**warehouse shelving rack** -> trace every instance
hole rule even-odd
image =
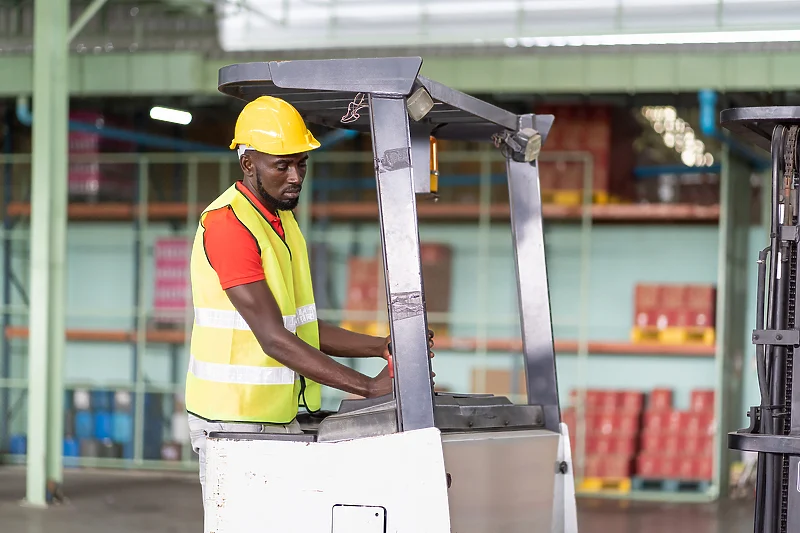
[[[132,163],[138,167],[138,202],[71,203],[67,214],[72,221],[131,222],[135,231],[136,261],[134,272],[137,282],[135,308],[118,314],[132,319],[134,326],[129,329],[67,329],[67,341],[129,344],[133,349],[132,380],[122,384],[72,383],[68,386],[111,388],[136,392],[135,451],[134,460],[80,458],[73,462],[82,466],[163,469],[194,469],[191,451],[185,446],[182,462],[142,460],[143,392],[181,393],[182,369],[178,362],[180,349],[188,337],[191,309],[187,310],[185,329],[161,330],[148,327],[149,312],[145,305],[148,288],[142,280],[148,261],[147,239],[152,223],[172,222],[174,235],[193,236],[202,204],[199,200],[199,165],[214,167],[218,178],[216,188],[220,191],[232,182],[236,163],[229,153],[142,153],[137,154],[104,154],[95,156],[100,163]],[[580,153],[545,153],[540,157],[577,159],[585,162],[583,204],[574,206],[544,205],[544,218],[549,223],[579,224],[581,232],[581,296],[578,308],[579,321],[568,321],[579,330],[577,338],[556,340],[556,351],[560,354],[576,354],[584,367],[587,357],[598,354],[615,355],[622,357],[650,356],[688,358],[720,358],[716,346],[667,346],[659,344],[634,344],[623,341],[590,340],[587,335],[588,283],[591,231],[595,224],[635,223],[670,224],[718,224],[722,211],[720,206],[592,204],[590,155]],[[421,220],[428,224],[444,222],[477,223],[478,266],[483,275],[477,280],[479,309],[485,309],[489,296],[487,279],[491,224],[508,219],[508,203],[492,201],[492,163],[501,158],[492,152],[453,151],[439,154],[440,163],[467,161],[479,164],[480,170],[473,181],[479,188],[478,202],[456,204],[419,202],[418,212]],[[377,221],[377,209],[372,202],[344,202],[308,203],[313,193],[324,186],[314,180],[315,168],[329,163],[370,162],[364,153],[327,152],[316,154],[312,159],[298,218],[310,244],[314,241],[315,225],[332,221]],[[476,335],[469,338],[436,338],[437,350],[474,353],[473,363],[484,368],[494,352],[521,354],[521,340],[516,338],[491,338],[487,333],[489,317],[484,314],[475,316]],[[8,366],[11,344],[27,339],[27,329],[24,325],[25,310],[11,306],[9,284],[6,280],[3,295],[3,346],[0,387],[4,391],[25,389],[27,380],[11,377]],[[25,153],[0,157],[6,172],[4,224],[2,236],[5,251],[14,239],[24,239],[25,230],[16,229],[12,221],[24,220],[30,212],[29,204],[12,196],[10,178],[12,165],[28,165],[31,157]],[[186,194],[182,201],[150,201],[150,166],[159,164],[179,165],[185,168]],[[172,346],[170,366],[173,370],[169,386],[147,384],[143,378],[143,360],[147,347],[153,345]],[[676,496],[670,493],[611,496],[638,499],[674,500]],[[320,309],[319,318],[340,321],[352,316],[341,311]],[[456,318],[451,314],[437,315],[428,317],[434,323]],[[440,179],[441,189],[447,188],[448,177],[444,173]],[[25,458],[6,456],[7,460],[20,462]],[[716,392],[719,398],[726,392],[717,386]],[[10,264],[10,254],[5,253],[6,267]],[[699,495],[695,500],[707,499],[708,495]]]

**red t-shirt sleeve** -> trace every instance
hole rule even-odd
[[[254,237],[229,208],[223,208],[207,213],[203,221],[204,231],[203,237],[206,256],[218,276],[221,285],[224,290],[235,286],[259,281],[265,279],[259,248]]]

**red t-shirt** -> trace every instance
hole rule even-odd
[[[204,229],[203,237],[206,255],[212,267],[217,274],[223,290],[239,285],[265,280],[265,275],[257,244],[249,230],[241,223],[230,208],[222,208],[207,213],[203,223]],[[267,219],[283,240],[284,232],[280,218],[266,209],[257,197],[239,181],[236,185],[237,190],[246,195],[263,216]]]

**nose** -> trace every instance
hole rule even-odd
[[[287,182],[288,184],[297,185],[301,185],[303,180],[301,174],[296,166],[291,166],[288,173]]]

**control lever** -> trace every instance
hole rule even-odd
[[[394,379],[393,364],[393,360],[392,345],[390,341],[387,346],[389,354],[389,356],[387,359],[389,374],[390,378]]]

